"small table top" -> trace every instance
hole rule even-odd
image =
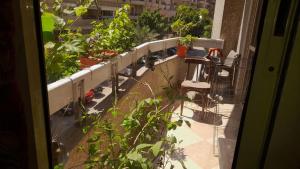
[[[208,52],[204,49],[192,49],[187,52],[187,57],[190,58],[199,58],[204,57],[208,55]]]
[[[200,63],[201,61],[203,62],[198,64],[207,63],[207,61],[211,61],[216,65],[221,65],[222,63],[220,59],[221,58],[213,58],[209,59],[207,58],[208,54],[208,52],[203,48],[199,49],[192,49],[188,51],[187,56],[185,59],[187,61],[185,62],[192,61],[191,64],[194,61],[199,60]]]

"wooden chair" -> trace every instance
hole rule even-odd
[[[209,71],[213,71],[211,70],[212,66],[211,63],[212,63],[210,59],[204,58],[191,58],[187,57],[184,62],[188,64],[188,68],[187,73],[185,79],[181,84],[181,86],[180,90],[181,96],[185,95],[187,92],[192,91],[199,93],[201,99],[202,110],[204,113],[206,109],[208,104],[207,97],[211,90],[211,87],[210,78],[205,78],[205,80],[201,81],[204,71],[204,70]],[[191,64],[197,65],[196,66],[196,75],[195,79],[188,80],[187,78],[188,78],[190,71]],[[181,100],[181,116],[183,112],[184,100]]]

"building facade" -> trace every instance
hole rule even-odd
[[[88,32],[91,27],[90,23],[95,20],[97,20],[113,18],[115,14],[115,10],[125,4],[129,4],[131,6],[131,10],[130,15],[131,19],[136,19],[142,12],[146,10],[153,11],[158,10],[164,16],[168,18],[175,16],[176,12],[176,7],[180,5],[185,4],[191,6],[195,8],[205,8],[209,9],[211,16],[213,16],[214,8],[216,0],[94,0],[94,1],[89,8],[87,13],[85,14],[72,25],[74,27],[80,27],[84,32]],[[63,0],[63,6],[67,8],[73,8],[79,5],[76,0]],[[64,18],[75,19],[75,16],[65,15]],[[53,0],[46,0],[47,4],[53,2]]]

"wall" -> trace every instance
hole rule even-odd
[[[217,39],[221,38],[220,37],[222,24],[224,8],[225,0],[220,0],[216,1],[215,5],[213,21],[212,34],[212,38]]]
[[[251,74],[251,70],[253,65],[253,60],[255,49],[257,46],[257,37],[258,25],[260,20],[260,16],[262,5],[262,0],[246,0],[244,12],[241,27],[239,45],[238,43],[237,51],[241,54],[241,58],[239,66],[239,71],[237,74],[237,78],[235,89],[236,99],[239,100],[244,100],[247,93],[249,83]]]
[[[154,71],[144,68],[140,69],[137,73],[137,79],[140,83],[133,80],[129,80],[128,84],[132,84],[126,91],[126,95],[119,99],[118,106],[122,112],[128,112],[128,111],[134,102],[131,100],[139,100],[151,97],[152,95],[148,87],[141,83],[149,84],[156,96],[161,96],[163,93],[163,87],[169,86],[165,77],[169,77],[173,76],[172,83],[177,84],[181,82],[184,78],[187,70],[187,65],[182,61],[184,60],[175,56],[167,60],[157,64]]]
[[[243,14],[244,4],[244,0],[227,0],[225,1],[224,10],[222,24],[220,38],[225,40],[223,52],[225,56],[229,53],[230,50],[236,50],[239,38],[240,26]]]

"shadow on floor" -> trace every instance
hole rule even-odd
[[[186,159],[186,155],[184,153],[184,148],[177,148],[170,158],[173,160],[179,161],[180,160],[185,160]]]
[[[219,126],[222,125],[222,116],[210,111],[206,112],[196,110],[195,112],[194,110],[194,117],[193,115],[192,119],[198,122],[206,124],[215,125]]]

